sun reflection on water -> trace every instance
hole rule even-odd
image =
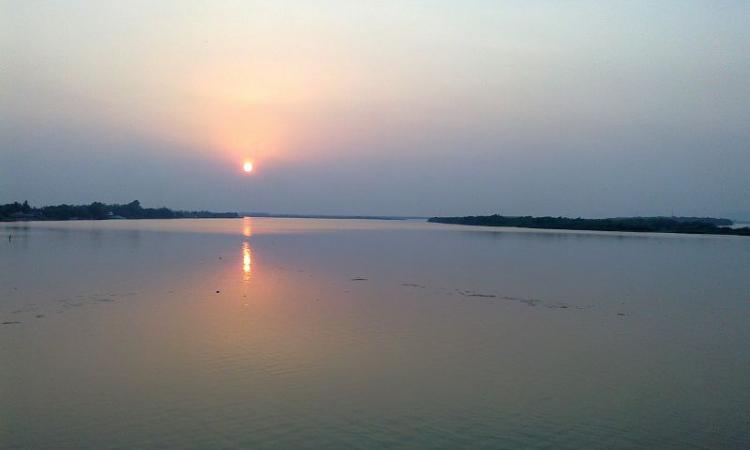
[[[251,237],[252,235],[252,221],[250,217],[244,217],[243,220],[243,233],[242,231],[243,236],[247,237]]]
[[[250,246],[248,242],[243,242],[242,247],[242,259],[243,281],[249,281],[251,276],[252,268],[252,261],[251,250]]]
[[[249,281],[252,273],[252,255],[249,242],[245,240],[242,245],[242,259],[243,281]],[[252,237],[252,219],[249,217],[244,217],[242,224],[242,234],[246,239]]]

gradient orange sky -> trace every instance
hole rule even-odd
[[[665,1],[661,2],[394,1],[366,2],[141,1],[135,2],[70,1],[66,2],[1,2],[1,92],[0,202],[27,199],[35,203],[141,200],[146,205],[167,204],[172,207],[291,212],[383,214],[454,214],[490,212],[599,215],[668,213],[673,209],[688,214],[750,214],[750,190],[747,180],[750,103],[750,7],[744,2]],[[248,159],[256,165],[252,177],[241,176],[241,164]]]

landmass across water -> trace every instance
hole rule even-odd
[[[702,234],[735,235],[750,236],[750,227],[732,228],[733,221],[729,219],[705,217],[622,217],[599,219],[569,218],[563,217],[503,216],[495,214],[487,216],[437,217],[428,218],[428,222],[451,224],[502,227],[513,227],[543,229],[554,229],[600,231],[637,232],[648,232]]]
[[[427,222],[451,224],[500,227],[598,231],[633,232],[648,232],[731,235],[750,236],[750,227],[742,227],[735,225],[731,219],[707,217],[662,217],[621,217],[598,219],[572,218],[562,217],[504,216],[495,214],[483,216],[431,217]],[[85,205],[73,205],[65,204],[40,207],[32,207],[26,200],[22,203],[17,202],[0,205],[0,221],[104,220],[125,219],[168,219],[191,218],[239,218],[244,216],[284,218],[355,219],[397,220],[422,219],[424,217],[343,215],[318,215],[222,212],[173,210],[165,207],[153,208],[143,208],[138,200],[125,204],[108,204],[97,202]]]
[[[125,204],[105,204],[97,201],[87,205],[71,205],[65,204],[42,207],[38,208],[30,206],[26,200],[22,203],[17,202],[0,205],[0,221],[33,221],[56,220],[97,220],[120,219],[165,219],[188,218],[234,218],[241,217],[235,212],[221,212],[172,210],[166,207],[154,208],[143,208],[138,200]]]
[[[108,204],[97,202],[85,205],[71,205],[67,204],[39,207],[32,207],[26,200],[22,203],[17,202],[0,205],[0,221],[101,220],[124,219],[167,219],[190,218],[235,218],[246,217],[289,218],[334,219],[383,220],[426,220],[428,217],[414,216],[391,216],[300,214],[257,212],[222,212],[173,210],[165,207],[153,208],[143,208],[138,200],[125,204]]]

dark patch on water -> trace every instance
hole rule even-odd
[[[530,298],[517,298],[505,296],[500,298],[512,301],[517,301],[521,303],[523,303],[529,306],[535,307],[538,305],[537,304],[541,303],[541,300]]]
[[[503,300],[521,303],[533,307],[544,304],[542,300],[534,298],[519,297],[486,293],[469,290],[456,289],[455,292],[464,297],[483,298],[497,298]],[[556,303],[544,305],[546,308],[553,309],[569,309],[574,307],[566,303],[558,302]],[[575,309],[587,309],[592,307],[575,306]],[[450,292],[446,295],[451,295],[454,293]]]
[[[478,293],[478,292],[467,290],[457,290],[458,293],[463,296],[468,297],[490,298],[496,298],[497,296],[498,295],[492,294]]]

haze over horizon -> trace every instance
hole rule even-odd
[[[31,2],[4,0],[0,8],[0,203],[27,200],[35,205],[141,200],[143,205],[175,208],[286,213],[429,216],[486,214],[575,216],[678,215],[750,218],[750,3],[737,1],[594,2],[502,1],[265,2],[247,1],[202,2],[197,0],[108,4],[93,1]],[[241,171],[245,161],[254,163],[251,175]]]

